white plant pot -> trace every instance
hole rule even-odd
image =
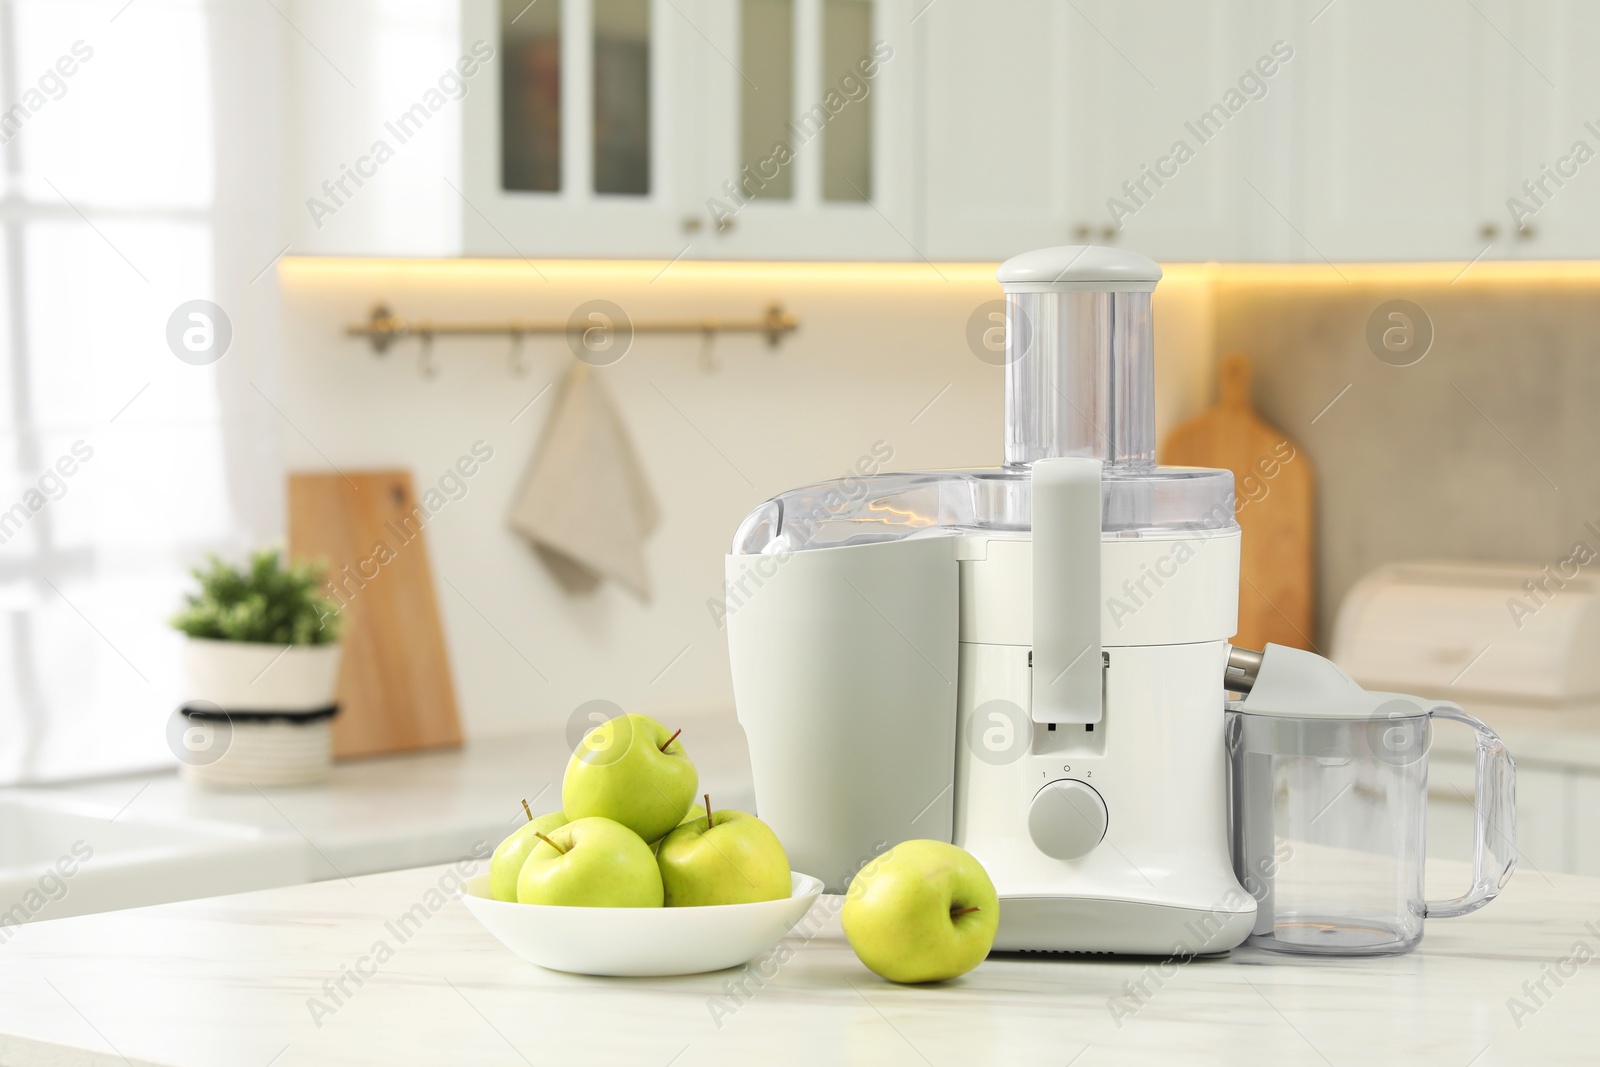
[[[188,701],[175,718],[168,737],[186,780],[207,786],[241,788],[308,784],[326,779],[332,760],[331,724],[341,649],[339,645],[285,646],[189,638],[185,647]]]

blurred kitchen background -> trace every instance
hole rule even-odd
[[[292,540],[288,476],[400,470],[443,502],[426,520],[427,566],[444,652],[444,713],[471,753],[567,725],[597,699],[664,719],[730,715],[722,557],[744,515],[775,492],[852,471],[998,464],[1002,413],[998,260],[1047,244],[1107,243],[1154,256],[1168,271],[1156,294],[1158,431],[1162,439],[1219,402],[1219,367],[1238,367],[1257,417],[1293,446],[1311,505],[1278,516],[1268,473],[1246,515],[1299,540],[1311,569],[1255,606],[1277,639],[1330,653],[1363,681],[1457,699],[1504,731],[1520,760],[1525,847],[1531,865],[1600,874],[1599,602],[1585,563],[1560,571],[1581,543],[1599,554],[1600,254],[1600,7],[1582,0],[1238,0],[1225,4],[946,0],[3,0],[0,15],[0,139],[4,153],[0,513],[0,783],[85,787],[102,804],[161,794],[178,759],[165,724],[186,697],[180,636],[165,625],[199,560]],[[510,521],[597,302],[619,356],[588,360],[634,450],[660,520],[639,542],[648,596],[611,577],[576,594]],[[1443,837],[1468,845],[1471,770],[1464,739],[1434,758]],[[366,762],[342,764],[331,787],[356,808],[382,775]],[[327,846],[339,871],[433,860],[413,847],[355,861]],[[179,343],[194,300],[211,332],[198,357]],[[188,798],[170,808],[236,815],[248,800]],[[512,337],[510,324],[573,323],[567,331]],[[432,764],[437,789],[477,771]],[[316,795],[273,811],[309,821]]]

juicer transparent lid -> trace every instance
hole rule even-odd
[[[733,554],[770,554],[902,540],[907,538],[993,532],[1027,534],[1032,528],[1032,482],[1029,468],[991,468],[882,474],[834,480],[792,490],[769,499],[750,513],[739,527],[731,550]],[[1102,539],[1134,537],[1172,538],[1214,535],[1235,530],[1233,474],[1225,470],[1154,467],[1135,473],[1106,469],[1102,477]]]
[[[1236,529],[1231,471],[1155,466],[1152,293],[1162,273],[1150,259],[1124,250],[1093,246],[1067,246],[1037,250],[1009,259],[996,273],[1006,295],[1006,322],[1004,467],[996,469],[948,470],[849,478],[795,489],[764,502],[742,522],[732,549],[734,554],[771,553],[983,531],[1029,532],[1032,524],[1031,465],[1038,460],[1061,457],[1095,458],[1102,462],[1102,533],[1105,538],[1194,536]]]

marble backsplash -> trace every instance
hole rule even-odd
[[[1566,557],[1579,539],[1594,540],[1584,524],[1600,520],[1600,282],[1576,277],[1541,281],[1472,280],[1469,274],[1457,282],[1352,278],[1347,282],[1280,284],[1219,280],[1214,287],[1215,354],[1246,352],[1255,368],[1254,402],[1259,412],[1302,446],[1314,465],[1317,503],[1318,643],[1325,646],[1341,599],[1359,578],[1386,562],[1428,558],[1530,563],[1533,570]],[[1389,343],[1404,344],[1406,321],[1387,317],[1393,309],[1409,315],[1415,333],[1411,352],[1391,352],[1380,339],[1384,329],[1398,326]],[[1426,354],[1415,362],[1417,341],[1432,329]],[[1410,311],[1392,301],[1408,301],[1422,312]]]

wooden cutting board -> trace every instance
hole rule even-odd
[[[1223,468],[1235,473],[1237,519],[1243,531],[1242,544],[1238,645],[1259,650],[1268,642],[1314,650],[1313,471],[1305,451],[1257,415],[1251,406],[1251,369],[1247,356],[1233,353],[1223,359],[1219,368],[1219,404],[1173,429],[1158,455],[1163,464]]]
[[[425,525],[428,513],[415,496],[409,472],[399,470],[334,473],[291,473],[289,480],[289,549],[292,557],[324,563],[345,624],[337,697],[340,708],[332,727],[335,756],[340,758],[457,745],[462,741],[452,680],[426,546]]]

